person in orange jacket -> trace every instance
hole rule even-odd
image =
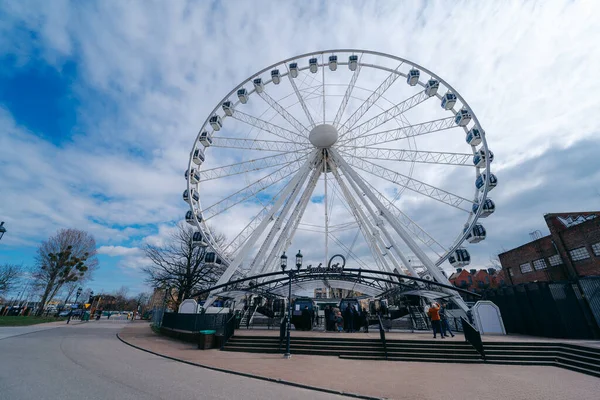
[[[444,338],[444,334],[441,328],[441,320],[439,312],[440,311],[440,307],[438,303],[432,303],[432,304],[428,311],[428,314],[431,320],[433,331],[433,337],[435,340],[436,336],[436,332],[439,332],[442,339]]]

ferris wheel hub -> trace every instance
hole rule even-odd
[[[337,129],[333,126],[329,124],[322,124],[314,127],[311,131],[309,135],[309,140],[315,147],[320,148],[328,148],[335,144],[338,138],[338,133]]]

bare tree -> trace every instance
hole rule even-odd
[[[23,267],[19,265],[11,264],[4,264],[0,266],[0,294],[8,292],[13,288],[19,280],[23,272]]]
[[[213,285],[225,270],[224,265],[215,263],[205,263],[204,259],[207,249],[203,247],[194,247],[192,239],[194,230],[181,222],[167,244],[161,247],[148,245],[144,248],[145,255],[153,264],[144,268],[144,272],[147,276],[146,282],[155,287],[171,287],[170,295],[177,308],[185,298],[190,298],[195,291],[207,288]],[[222,243],[226,240],[224,234],[220,234],[215,239],[218,243]]]
[[[96,256],[96,244],[93,236],[84,231],[73,229],[62,229],[45,241],[40,244],[37,251],[36,266],[33,272],[33,276],[39,286],[43,288],[38,314],[42,312],[48,301],[52,300],[65,283],[78,281],[93,271],[98,263]]]

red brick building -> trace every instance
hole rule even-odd
[[[503,271],[499,271],[492,268],[477,270],[473,269],[469,270],[461,269],[460,268],[449,277],[449,281],[455,286],[472,291],[477,291],[492,288],[497,288],[506,285]]]
[[[515,285],[522,283],[538,281],[555,281],[572,280],[585,276],[600,276],[600,212],[561,213],[548,214],[544,215],[550,234],[498,255],[508,284]]]

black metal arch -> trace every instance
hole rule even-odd
[[[289,280],[290,276],[298,278],[311,278],[315,281],[330,278],[339,280],[343,277],[353,278],[365,278],[385,283],[390,283],[396,285],[401,285],[404,283],[399,280],[408,280],[426,283],[426,284],[436,286],[471,295],[477,297],[481,297],[481,295],[450,285],[444,284],[430,280],[400,274],[374,270],[366,270],[360,269],[345,269],[341,272],[312,273],[308,270],[292,271],[285,272],[281,271],[261,274],[232,281],[196,292],[190,297],[197,297],[215,290],[232,286],[242,283],[263,278],[283,275],[284,277],[271,280],[259,283],[254,283],[253,287],[255,288]],[[389,276],[398,279],[396,280],[388,279]],[[376,275],[384,275],[385,277],[379,277]],[[367,278],[363,274],[369,275]]]

